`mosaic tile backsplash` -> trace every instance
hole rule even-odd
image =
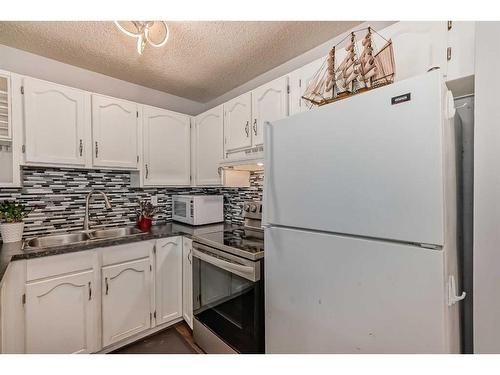
[[[0,200],[14,200],[36,208],[25,220],[24,237],[43,234],[51,234],[82,229],[84,216],[86,195],[93,189],[105,191],[111,201],[112,209],[106,211],[102,198],[98,195],[93,197],[90,206],[91,224],[93,228],[129,225],[135,222],[136,217],[134,212],[140,199],[148,199],[153,195],[157,195],[160,211],[155,217],[155,224],[163,223],[172,219],[172,194],[224,194],[224,204],[225,222],[233,224],[242,224],[242,203],[247,200],[258,200],[262,198],[264,172],[251,172],[251,187],[244,188],[130,188],[130,172],[124,171],[94,170],[84,170],[64,168],[50,168],[24,167],[23,172],[23,189],[0,189]]]

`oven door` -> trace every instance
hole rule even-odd
[[[193,309],[195,324],[200,323],[221,340],[235,351],[241,353],[264,353],[264,289],[261,275],[263,275],[262,262],[247,260],[195,242],[193,246]],[[204,348],[207,352],[211,352],[211,348]],[[193,332],[196,340],[197,333]]]

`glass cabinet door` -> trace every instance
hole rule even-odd
[[[13,152],[11,136],[12,136],[11,129],[11,112],[10,89],[10,77],[0,74],[0,186],[12,184],[13,180]]]
[[[9,91],[10,81],[8,77],[0,75],[0,139],[10,139],[11,135],[10,126],[10,108]]]

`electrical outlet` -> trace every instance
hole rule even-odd
[[[158,204],[158,196],[156,195],[152,195],[151,198],[151,203],[153,206],[157,206]]]

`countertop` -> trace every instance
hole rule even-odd
[[[48,256],[70,253],[123,244],[182,235],[192,238],[197,233],[205,233],[221,231],[228,225],[222,224],[199,226],[196,227],[169,222],[165,224],[152,226],[150,232],[138,235],[94,241],[88,241],[48,248],[42,249],[23,249],[23,242],[9,243],[0,243],[0,282],[1,282],[10,262],[18,260],[23,260]]]

